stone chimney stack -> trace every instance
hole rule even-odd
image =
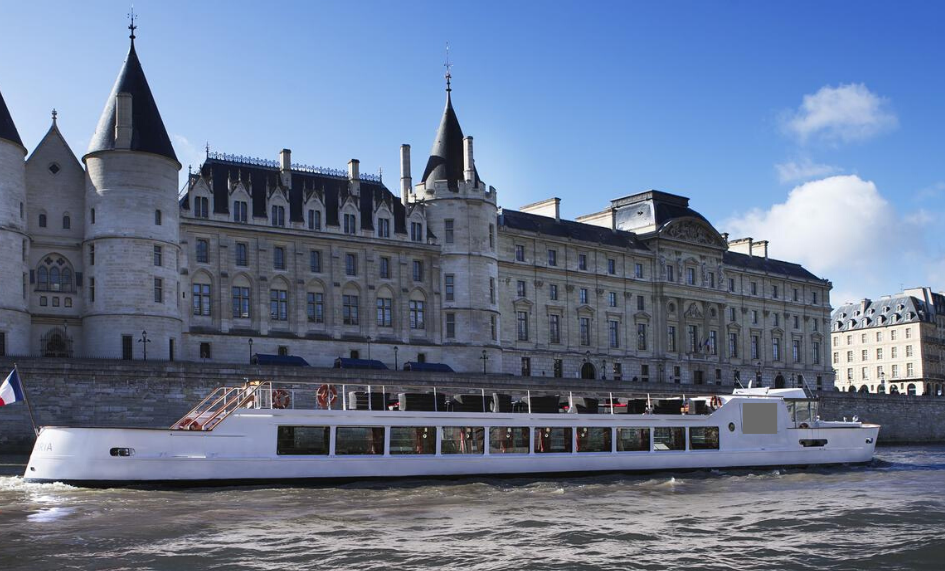
[[[291,187],[291,149],[282,149],[279,154],[279,159],[281,182],[284,187]]]
[[[757,255],[762,256],[766,259],[768,258],[768,246],[769,242],[766,240],[760,240],[750,245],[751,247],[752,253]]]
[[[466,182],[471,182],[475,180],[475,167],[473,151],[473,136],[468,136],[463,139],[464,163],[464,174]]]
[[[354,196],[359,197],[360,195],[360,184],[359,161],[358,159],[351,159],[348,164],[349,193]]]
[[[408,202],[408,197],[412,190],[412,183],[410,157],[410,145],[404,144],[400,147],[401,153],[400,170],[401,168],[401,189],[402,203],[406,206]]]
[[[126,92],[117,93],[116,99],[115,146],[116,149],[130,149],[132,140],[133,122],[132,109],[133,99],[131,94]]]

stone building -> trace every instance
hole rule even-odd
[[[868,393],[895,393],[915,395],[942,395],[945,388],[945,294],[932,292],[929,287],[909,289],[891,296],[884,296],[877,300],[864,299],[859,302],[840,306],[832,314],[832,362],[836,376],[836,387],[841,390]]]
[[[445,110],[421,178],[413,185],[410,146],[402,145],[399,193],[391,192],[378,176],[363,175],[355,158],[344,171],[293,163],[288,148],[272,160],[211,152],[179,193],[176,187],[179,165],[132,42],[87,153],[78,161],[61,134],[55,115],[48,133],[28,158],[5,105],[0,105],[0,261],[8,275],[22,276],[23,288],[0,288],[0,353],[246,363],[254,353],[297,355],[316,366],[331,366],[337,357],[371,358],[393,367],[419,361],[446,363],[458,371],[662,382],[744,384],[829,386],[834,382],[826,354],[830,283],[795,264],[768,258],[766,241],[730,240],[678,195],[651,190],[614,200],[603,210],[572,220],[561,219],[558,197],[514,210],[499,208],[496,190],[479,178],[472,138],[464,136],[454,109],[448,78]]]

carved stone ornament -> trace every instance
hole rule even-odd
[[[666,237],[702,245],[724,248],[726,245],[717,235],[714,231],[703,224],[700,224],[694,221],[683,221],[670,224],[660,233]]]
[[[704,316],[702,312],[696,303],[691,303],[684,315],[687,318],[691,318],[700,319]]]

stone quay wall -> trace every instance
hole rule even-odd
[[[496,390],[526,389],[561,393],[581,389],[595,392],[646,395],[731,393],[731,386],[636,383],[627,381],[583,380],[543,377],[391,371],[372,371],[218,364],[214,363],[18,358],[17,364],[38,425],[159,427],[172,425],[217,386],[239,386],[246,378],[292,383],[329,383],[341,386],[362,384],[482,388]],[[883,424],[879,443],[945,442],[945,399],[886,395],[866,395],[831,392],[821,394],[821,416],[826,419],[858,416],[863,421]],[[19,403],[0,408],[0,454],[29,453],[34,439],[26,405]],[[14,360],[0,357],[0,379],[13,368]],[[305,400],[300,395],[297,402],[302,407]]]

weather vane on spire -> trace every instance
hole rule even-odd
[[[135,30],[138,28],[135,24],[135,15],[134,10],[132,4],[131,10],[128,15],[130,22],[128,28],[131,32],[130,35],[130,39],[133,40],[135,39]]]
[[[451,90],[450,82],[451,80],[451,69],[452,65],[449,58],[449,44],[447,41],[446,46],[446,60],[444,66],[447,70],[445,75],[447,87],[445,91],[450,92]]]

